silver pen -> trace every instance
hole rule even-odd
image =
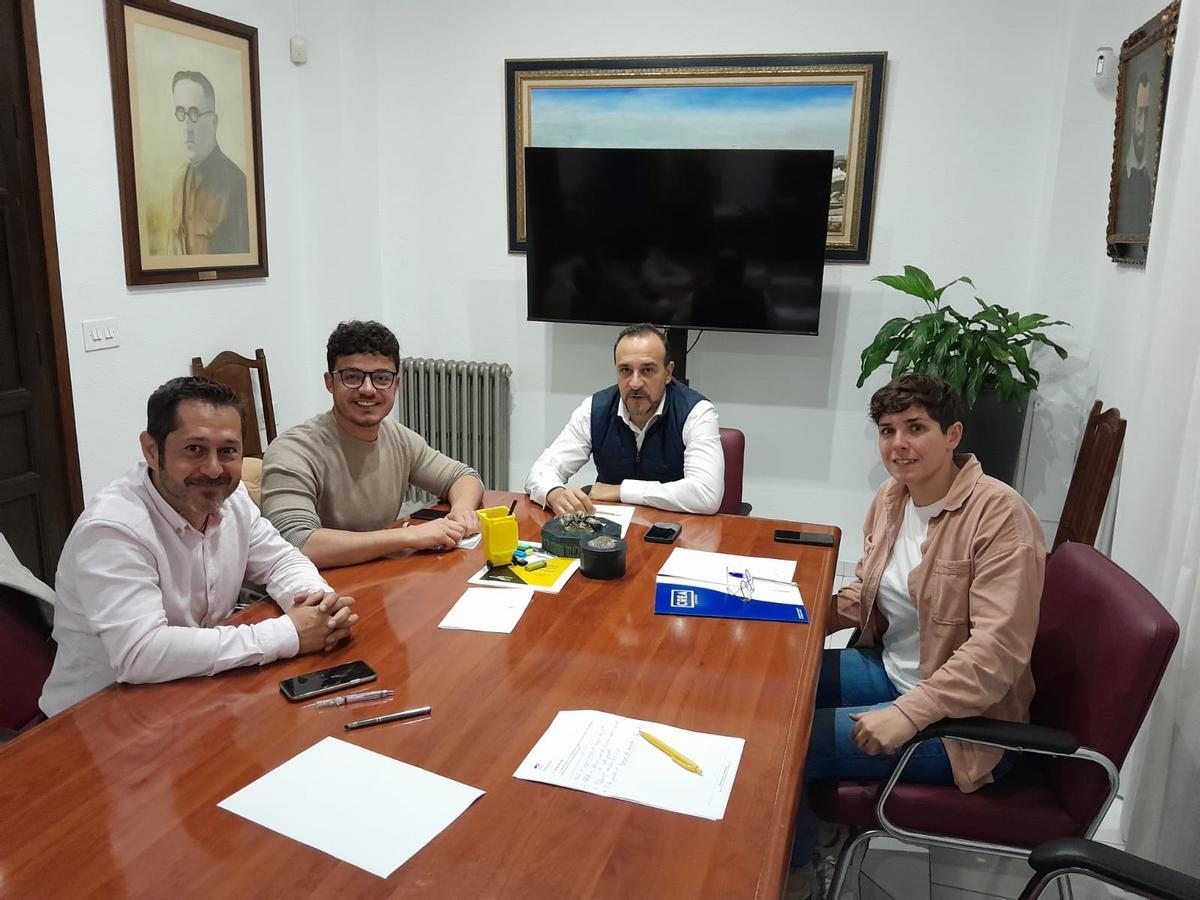
[[[393,698],[395,691],[387,689],[380,690],[362,691],[334,698],[315,701],[312,705],[317,708],[327,708],[368,701]]]
[[[431,706],[423,706],[381,716],[349,722],[344,725],[344,730],[353,730],[391,722],[431,715]]]

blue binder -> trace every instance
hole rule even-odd
[[[802,623],[808,623],[809,619],[803,603],[795,605],[757,600],[745,601],[741,598],[715,586],[703,584],[689,584],[681,580],[661,577],[656,581],[654,610],[656,614],[686,615]]]

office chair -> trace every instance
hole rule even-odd
[[[746,516],[750,514],[752,505],[742,501],[745,447],[745,434],[737,429],[721,427],[719,431],[725,465],[724,486],[724,495],[718,513]]]
[[[0,744],[11,739],[45,719],[38,705],[38,700],[53,663],[56,647],[50,636],[51,630],[34,598],[13,587],[0,584]]]
[[[1052,550],[1067,541],[1094,545],[1120,454],[1127,424],[1115,407],[1101,413],[1102,403],[1097,399],[1086,424]]]
[[[1109,846],[1085,839],[1074,838],[1050,841],[1037,847],[1030,855],[1027,863],[1036,871],[1017,900],[1036,900],[1050,883],[1064,875],[1081,875],[1158,900],[1198,900],[1200,896],[1200,880]]]
[[[198,377],[207,377],[231,388],[243,400],[243,455],[249,457],[261,457],[264,446],[261,439],[255,401],[250,378],[250,370],[257,370],[267,440],[268,444],[276,438],[276,427],[267,366],[264,351],[260,348],[255,351],[255,359],[251,360],[231,351],[222,351],[207,366],[203,365],[201,357],[193,357],[191,365],[191,375]]]
[[[1040,623],[1030,660],[1036,687],[1028,725],[981,718],[945,719],[919,732],[902,750],[888,782],[830,781],[809,784],[809,804],[821,819],[864,830],[848,842],[839,859],[829,897],[839,898],[852,861],[871,839],[885,834],[904,842],[1025,858],[1031,849],[1053,838],[1092,837],[1115,794],[1119,769],[1144,718],[1178,638],[1178,624],[1146,589],[1101,553],[1086,545],[1066,543],[1047,559]],[[903,783],[897,781],[913,751],[922,741],[949,738],[1017,751],[1019,761],[1005,777],[968,795],[950,787]]]

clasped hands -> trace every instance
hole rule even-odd
[[[861,713],[851,713],[850,717],[856,723],[851,733],[851,738],[859,749],[871,756],[882,754],[887,755],[895,754],[903,745],[917,733],[918,729],[905,714],[892,704],[883,708]]]
[[[285,614],[291,619],[299,637],[299,653],[328,652],[350,635],[351,628],[358,622],[359,616],[350,610],[355,601],[352,596],[339,596],[333,593],[319,590],[296,596],[292,608]]]

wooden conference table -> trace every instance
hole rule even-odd
[[[331,585],[356,597],[360,620],[351,643],[332,652],[161,685],[112,686],[0,748],[0,895],[15,897],[193,897],[305,896],[368,897],[778,897],[784,881],[826,616],[836,563],[838,528],[752,518],[687,516],[639,508],[630,529],[627,575],[620,581],[592,581],[577,573],[559,595],[538,594],[511,635],[438,630],[437,625],[483,562],[482,549],[413,555],[325,572]],[[218,802],[330,734],[486,791],[461,817],[385,880],[217,808]],[[724,819],[718,823],[511,777],[560,709],[592,709],[746,739],[745,748]],[[642,541],[646,527],[657,518],[683,522],[678,547],[797,559],[797,582],[810,607],[811,625],[654,615],[653,578],[672,547]],[[397,697],[389,703],[317,711],[286,702],[276,688],[280,678],[359,658],[367,660]],[[430,720],[344,732],[344,721],[428,703],[434,710]],[[550,515],[521,496],[489,491],[489,506],[516,500],[522,538],[537,539]],[[778,526],[832,533],[834,549],[773,543]],[[311,787],[314,796],[339,789],[336,771]],[[278,613],[265,602],[241,615],[248,622]],[[330,821],[330,829],[355,829],[354,821]]]

